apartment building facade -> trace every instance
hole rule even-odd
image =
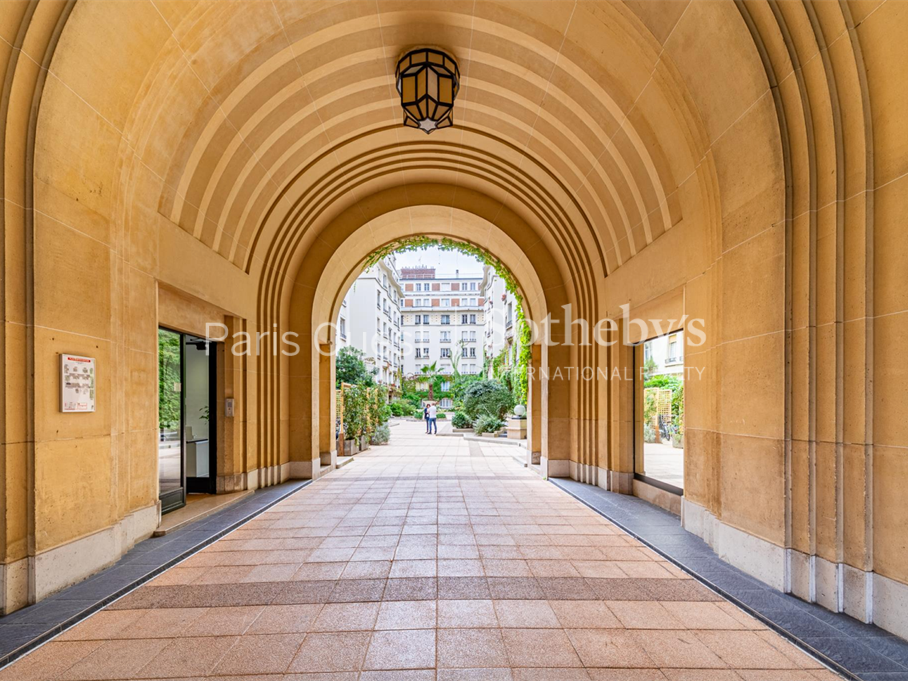
[[[404,363],[401,310],[403,294],[394,256],[391,255],[362,273],[345,296],[337,322],[337,349],[350,346],[363,352],[366,363],[376,370],[375,380],[394,389],[400,388],[400,373]]]
[[[434,364],[442,374],[452,374],[455,366],[460,373],[476,374],[481,371],[483,363],[482,345],[485,321],[484,310],[485,301],[482,294],[482,276],[461,276],[458,270],[453,276],[438,274],[433,267],[415,267],[400,269],[403,298],[402,313],[404,338],[407,350],[404,354],[404,375],[417,375],[423,367]]]
[[[485,356],[491,360],[504,350],[508,350],[506,364],[510,364],[515,359],[517,319],[519,302],[515,296],[507,290],[504,280],[489,266],[485,265],[481,285],[484,323],[483,332],[483,349]],[[490,361],[485,367],[491,377],[492,366]]]

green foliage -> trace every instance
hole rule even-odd
[[[656,411],[656,406],[655,393],[652,391],[644,391],[644,396],[643,415],[644,423],[652,424]]]
[[[366,434],[366,430],[369,410],[369,395],[367,386],[351,385],[342,390],[343,402],[344,434],[346,439],[353,439],[362,435]]]
[[[471,428],[472,426],[472,422],[470,418],[462,411],[457,411],[454,415],[452,422],[453,427],[458,429]]]
[[[683,438],[684,430],[684,389],[683,383],[674,391],[672,399],[672,408],[673,422],[678,432]]]
[[[418,408],[413,411],[412,415],[413,417],[421,420],[424,419],[424,411],[422,408]]]
[[[475,421],[474,430],[477,434],[498,432],[505,423],[499,418],[490,414],[486,414],[481,416]]]
[[[436,413],[436,418],[441,419],[445,419],[447,418],[447,414],[444,412],[440,412],[440,411]]]
[[[159,427],[163,429],[170,429],[178,426],[181,414],[180,394],[174,390],[174,384],[181,383],[180,368],[180,335],[176,333],[159,329]]]
[[[354,384],[346,386],[342,391],[345,439],[350,439],[361,436],[371,436],[377,428],[386,423],[392,411],[385,401],[385,389],[379,386],[375,387]]]
[[[662,374],[649,377],[644,384],[645,388],[653,388],[670,389],[672,393],[671,405],[672,425],[679,434],[683,435],[684,429],[684,391],[683,380],[676,376],[668,374]],[[651,390],[644,393],[644,420],[651,423],[655,413],[655,395]]]
[[[421,373],[420,380],[427,382],[429,386],[428,395],[428,400],[435,400],[435,392],[440,392],[440,386],[444,378],[437,368],[437,362],[433,362],[432,364],[421,367],[420,372]]]
[[[682,386],[682,380],[676,376],[665,374],[660,374],[649,378],[645,381],[644,386],[646,388],[667,388],[672,390],[673,392]]]
[[[390,427],[386,424],[380,424],[375,430],[370,439],[371,444],[376,445],[382,445],[387,444],[390,440]]]
[[[475,423],[482,415],[490,415],[500,420],[514,405],[513,397],[510,391],[497,380],[481,380],[472,384],[465,392],[463,403],[463,410]]]
[[[386,404],[384,388],[376,387],[369,390],[367,398],[368,408],[368,415],[367,434],[372,433],[379,426],[387,422],[391,413],[390,407]]]
[[[481,380],[481,376],[477,375],[468,375],[460,374],[455,378],[450,391],[450,396],[455,404],[456,405],[462,405],[463,400],[465,393],[469,386]]]
[[[336,386],[340,387],[343,382],[353,385],[373,386],[375,370],[367,368],[363,352],[355,348],[347,346],[341,349],[336,355]]]
[[[390,403],[389,408],[391,415],[398,417],[408,416],[412,413],[414,406],[413,404],[406,400],[398,398]]]
[[[518,334],[518,354],[512,373],[512,383],[515,400],[518,404],[526,405],[528,398],[528,368],[531,358],[531,329],[529,324],[525,319],[522,306],[518,306],[517,314]]]

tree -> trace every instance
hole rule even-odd
[[[336,355],[336,384],[338,388],[343,383],[355,385],[374,386],[375,369],[369,369],[366,365],[362,351],[351,347],[344,347]]]
[[[431,365],[423,366],[420,370],[424,378],[428,383],[428,398],[430,401],[434,401],[434,384],[440,374],[437,369],[437,362],[433,362]]]
[[[175,390],[174,386],[181,382],[180,369],[180,334],[159,329],[159,426],[161,430],[176,427],[179,423],[181,415],[180,393]]]
[[[510,391],[497,380],[481,380],[470,385],[464,394],[463,407],[464,412],[475,422],[480,416],[489,415],[502,419],[514,405],[514,400]]]

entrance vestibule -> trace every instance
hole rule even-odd
[[[159,473],[159,494],[162,514],[182,507],[195,498],[188,496],[214,494],[216,489],[217,440],[216,434],[217,374],[215,342],[163,328],[158,329],[159,377],[159,441],[158,445]]]

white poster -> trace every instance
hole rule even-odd
[[[95,359],[73,355],[61,354],[61,412],[95,412]]]

